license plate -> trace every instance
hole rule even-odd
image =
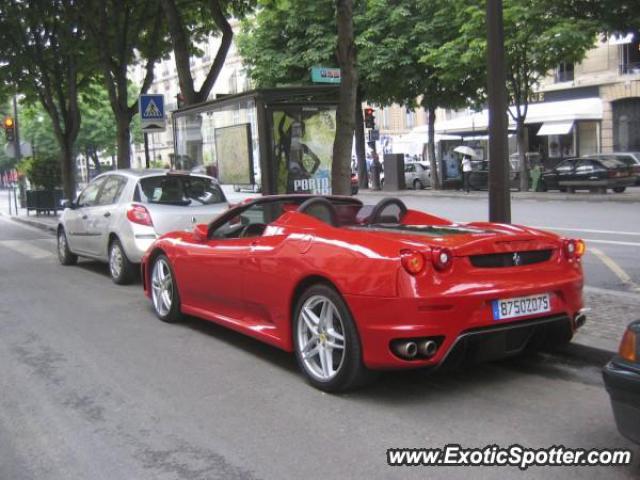
[[[494,320],[500,320],[521,317],[541,313],[549,312],[551,309],[550,295],[546,293],[522,297],[517,297],[513,298],[496,300],[492,301],[492,307]]]

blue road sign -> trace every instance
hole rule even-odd
[[[141,121],[141,127],[143,132],[156,131],[161,131],[165,130],[165,120],[164,95],[154,94],[145,94],[140,96],[139,101],[139,110]]]

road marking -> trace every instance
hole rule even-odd
[[[18,253],[29,257],[33,259],[41,259],[49,257],[53,255],[53,252],[36,246],[29,242],[33,242],[34,241],[14,240],[4,240],[0,242],[0,247],[4,247]]]
[[[603,252],[597,248],[592,247],[587,251],[589,251],[598,257],[620,280],[623,283],[629,287],[634,291],[640,291],[640,285],[636,284],[631,278],[616,262]]]
[[[576,232],[589,233],[608,234],[623,235],[636,236],[640,236],[640,232],[617,231],[607,230],[588,229],[568,228],[561,227],[541,226],[533,226],[530,228],[534,228],[544,230],[554,230]]]
[[[638,242],[627,242],[619,241],[607,240],[593,239],[589,239],[583,238],[585,239],[581,239],[587,243],[587,244],[594,243],[607,244],[616,245],[629,246],[640,247],[640,243]]]

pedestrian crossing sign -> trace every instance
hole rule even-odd
[[[139,99],[139,109],[142,131],[146,133],[164,131],[166,128],[164,105],[164,95],[154,94],[142,94]]]

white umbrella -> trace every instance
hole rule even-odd
[[[459,154],[471,156],[473,158],[477,158],[478,156],[474,150],[471,147],[462,145],[464,146],[459,146],[454,149],[454,152],[461,153]]]

